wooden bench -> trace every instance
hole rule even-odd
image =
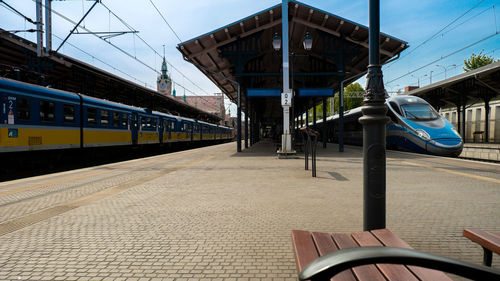
[[[500,280],[500,271],[482,266],[469,264],[413,250],[408,244],[387,229],[376,230],[349,234],[326,233],[292,230],[292,241],[300,280],[330,280],[331,276],[335,276],[331,280],[340,281],[357,281],[370,280],[391,281],[395,280],[408,281],[426,280],[431,281],[448,281],[452,280],[441,271],[451,272],[468,278],[480,276],[481,280]],[[438,271],[429,268],[443,270]]]
[[[482,230],[474,229],[463,229],[463,236],[478,244],[483,247],[484,254],[483,261],[484,266],[491,266],[492,262],[492,253],[500,254],[500,232],[491,232]]]

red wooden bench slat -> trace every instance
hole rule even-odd
[[[325,233],[313,232],[312,235],[320,256],[322,256],[334,251],[338,250],[338,248],[335,244],[330,234],[329,233]],[[338,274],[330,280],[335,281],[357,281],[351,269],[348,269]]]
[[[310,232],[297,230],[292,230],[292,242],[293,242],[296,261],[297,267],[298,272],[300,273],[304,267],[319,257],[318,253]]]
[[[463,229],[463,236],[497,254],[500,254],[500,233],[492,232],[476,229]]]
[[[376,264],[376,265],[388,280],[396,280],[415,281],[419,281],[410,270],[403,265],[381,264]],[[372,233],[368,232],[362,232],[356,233],[351,234],[355,241],[361,246],[384,246]]]
[[[359,280],[369,280],[386,281],[386,280],[375,265],[367,265],[363,266],[353,267],[352,270],[358,279]],[[360,246],[354,241],[350,235],[346,234],[332,234],[332,236],[339,249],[351,248],[356,247]]]
[[[378,230],[373,230],[372,233],[374,236],[386,246],[405,248],[411,249],[413,248],[404,241],[387,229],[382,229]],[[414,266],[407,266],[420,280],[425,281],[430,281],[439,280],[448,281],[446,280],[453,281],[447,275],[442,272],[435,270]]]

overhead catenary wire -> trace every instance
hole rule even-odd
[[[386,69],[413,53],[416,50],[430,41],[437,37],[442,32],[461,18],[467,14],[483,2],[484,2],[484,0],[480,0],[480,1],[466,11],[462,14],[453,20],[448,24],[444,27],[442,28],[427,39],[405,54],[401,56],[401,58],[389,64],[385,67]]]
[[[182,40],[180,38],[168,22],[163,15],[156,6],[153,2],[152,0],[149,0],[158,13],[166,24],[174,34],[177,38],[180,41],[178,42],[182,42]]]
[[[33,24],[37,24],[37,22],[32,20],[32,19],[26,16],[10,5],[4,1],[2,0],[0,0],[0,3],[4,5],[7,8],[13,12],[24,18],[27,21]]]
[[[200,87],[190,79],[187,77],[179,70],[176,67],[166,60],[166,63],[175,70],[183,76],[188,81],[199,89],[207,94],[210,94]],[[118,16],[113,12],[101,1],[101,5],[107,9],[109,11],[121,22],[128,28],[132,31],[136,31],[135,29]],[[137,37],[157,55],[162,59],[162,55],[158,52],[140,36],[136,34]]]
[[[148,85],[146,82],[142,81],[123,71],[115,67],[99,58],[68,42],[65,43],[69,45],[84,53],[89,56],[93,59],[95,59],[111,68],[116,71],[146,86]],[[160,73],[155,70],[130,54],[119,47],[112,43],[102,39],[93,32],[87,28],[81,27],[83,29],[104,41],[137,61],[156,72],[159,74]],[[77,23],[73,21],[60,13],[56,11],[52,10],[55,14],[75,25]],[[190,90],[185,86],[178,83],[176,84],[194,95],[198,95],[194,91]],[[23,14],[12,10],[13,9],[7,9],[21,17],[26,18]],[[204,100],[208,103],[209,106],[215,109],[217,106],[210,104],[206,99],[202,98]],[[53,33],[53,36],[61,40],[62,38]]]
[[[140,80],[110,64],[102,60],[88,52],[80,48],[75,45],[68,42],[65,44],[67,44],[81,52],[102,63],[116,71],[120,72],[121,73],[134,80],[146,85],[147,83]],[[54,34],[53,35],[53,36],[62,41],[64,39]],[[15,13],[22,17],[24,18],[23,14]],[[31,29],[28,30],[26,30],[31,32]],[[37,31],[35,30],[33,29],[33,31]]]
[[[463,47],[448,54],[444,56],[442,56],[438,59],[432,61],[409,72],[398,77],[387,82],[385,83],[388,84],[394,82],[402,78],[418,71],[426,67],[431,65],[444,59],[460,52],[466,49],[478,44],[495,36],[499,34],[499,32],[495,32],[474,42]]]
[[[159,75],[161,73],[138,58],[109,41],[102,38],[89,29],[85,27],[79,27],[91,34],[107,43],[115,48],[127,56],[138,62],[153,71]],[[210,94],[200,87],[190,79],[187,77],[178,69],[173,65],[167,61],[165,62],[169,65],[180,74],[193,85],[208,95]],[[103,6],[130,30],[136,32],[136,30],[122,19],[118,16],[100,1]],[[72,20],[60,13],[53,9],[52,8],[52,12],[67,21],[75,25],[76,25],[76,22]],[[149,44],[141,37],[137,35],[137,37],[157,55],[160,57],[162,56]],[[215,107],[207,100],[195,92],[188,89],[188,91],[194,95],[199,96],[203,100],[211,107]],[[185,86],[181,85],[181,87],[187,89]],[[34,2],[37,0],[31,0]],[[46,6],[43,4],[42,2],[42,6]]]

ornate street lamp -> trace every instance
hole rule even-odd
[[[272,44],[273,48],[275,51],[279,51],[281,48],[281,37],[277,34],[279,33],[275,33],[272,39]]]
[[[307,32],[304,37],[303,44],[303,46],[306,51],[310,51],[312,47],[313,39],[311,35]]]

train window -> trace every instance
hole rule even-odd
[[[107,110],[101,110],[101,126],[108,126],[109,124],[109,111]]]
[[[404,104],[406,105],[402,105],[402,110],[407,118],[411,120],[434,120],[438,118],[439,118],[439,114],[431,107],[427,104]]]
[[[172,121],[171,124],[171,130],[175,131],[176,129],[176,121]]]
[[[394,109],[394,112],[395,110],[397,114],[402,115],[398,106],[395,102],[390,102],[390,106]]]
[[[64,104],[63,107],[63,119],[64,123],[74,123],[75,121],[75,106],[73,105]]]
[[[18,120],[26,120],[24,121],[30,120],[30,109],[29,100],[25,98],[18,97],[17,100],[17,116]]]
[[[112,115],[113,120],[112,122],[112,126],[115,127],[119,127],[120,125],[120,113],[116,112],[113,112]]]
[[[146,126],[145,124],[146,128],[151,128],[152,124],[151,118],[146,118]]]
[[[47,122],[54,122],[55,120],[55,104],[52,102],[47,101],[43,100],[40,100],[40,121]]]
[[[122,127],[126,128],[127,126],[128,128],[128,114],[122,113]]]
[[[152,124],[151,122],[152,125],[152,128],[155,129],[157,128],[157,119],[153,118],[152,120]]]
[[[87,108],[87,121],[88,125],[97,125],[97,109],[93,108]]]
[[[392,122],[397,124],[398,122],[398,120],[395,115],[390,109],[389,111],[388,109],[387,114],[390,118]]]

